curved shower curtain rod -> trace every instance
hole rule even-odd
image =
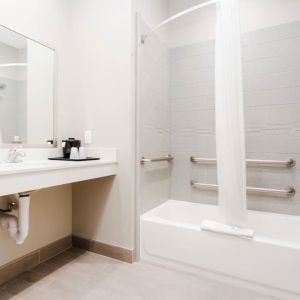
[[[211,0],[194,6],[181,12],[174,15],[162,22],[158,25],[149,31],[147,34],[143,35],[142,36],[142,42],[144,43],[147,37],[157,30],[164,26],[165,25],[180,17],[190,13],[194,11],[216,3],[220,1],[218,0]]]

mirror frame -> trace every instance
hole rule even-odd
[[[52,145],[42,144],[33,144],[23,143],[25,144],[12,143],[0,144],[0,149],[3,148],[19,147],[26,148],[57,148],[58,129],[57,126],[57,112],[58,104],[57,106],[58,98],[58,52],[56,48],[49,44],[45,42],[37,41],[37,40],[17,31],[6,26],[2,24],[0,24],[3,28],[7,29],[25,38],[35,42],[52,50],[53,50],[54,54],[54,64],[53,68],[54,68],[53,72],[54,76],[53,81],[53,143]]]

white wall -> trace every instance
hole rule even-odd
[[[58,75],[58,91],[59,99],[57,111],[58,111],[58,120],[57,120],[59,132],[58,132],[60,139],[68,129],[68,125],[73,123],[72,118],[72,113],[70,116],[68,108],[69,106],[69,100],[72,104],[72,99],[68,99],[65,94],[69,77],[66,73],[66,64],[67,50],[65,46],[67,26],[66,27],[69,0],[26,0],[22,1],[14,0],[0,0],[1,10],[0,9],[1,24],[30,37],[38,41],[45,42],[53,46],[57,49],[59,55],[58,64],[59,62]],[[65,117],[69,114],[68,118]]]
[[[195,43],[206,40],[213,39],[215,35],[215,31],[216,13],[215,5],[212,5],[188,14],[174,21],[167,25],[168,39],[168,43],[170,48],[189,44]],[[171,16],[186,9],[205,1],[193,0],[168,0],[168,15]]]
[[[161,157],[170,154],[170,108],[168,96],[169,82],[169,49],[160,39],[157,34],[152,34],[140,48],[139,55],[139,68],[138,97],[139,101],[138,108],[138,158],[145,157]],[[138,167],[139,180],[138,207],[139,215],[168,200],[169,194],[170,164],[165,162],[154,164],[148,164]],[[141,31],[145,32],[150,29],[141,21]]]
[[[18,62],[18,49],[15,48],[0,42],[0,64],[14,63]],[[11,79],[16,80],[18,79],[17,72],[17,68],[5,67],[0,67],[0,76],[3,77]]]
[[[300,2],[280,0],[241,0],[242,43],[246,140],[246,154],[249,159],[284,159],[291,157],[298,160],[299,141],[294,133],[300,108],[297,98],[299,91],[299,68]],[[173,42],[172,46],[183,46],[171,49],[170,96],[172,116],[171,147],[172,153],[175,157],[171,177],[171,199],[175,199],[212,204],[217,204],[217,193],[191,189],[190,180],[213,184],[217,183],[216,165],[199,166],[190,164],[189,159],[191,155],[202,157],[215,157],[214,98],[214,55],[213,26],[209,26],[209,19],[214,22],[213,11],[206,9],[198,13],[206,15],[202,19],[195,15],[176,22],[177,27],[170,31]],[[289,170],[261,168],[247,168],[247,185],[256,187],[282,189],[287,186],[294,186],[298,191],[298,166]],[[252,209],[280,213],[300,215],[300,199],[297,195],[287,201],[281,198],[274,198],[255,195],[248,196],[248,207]],[[189,1],[172,0],[172,13],[184,8]],[[205,20],[202,28],[199,24]],[[196,43],[202,39],[209,40]],[[197,28],[201,34],[197,36]],[[190,4],[196,4],[194,0]]]
[[[147,27],[144,28],[145,30],[141,32],[143,35],[148,33],[152,29],[165,20],[168,16],[168,0],[132,0],[133,6],[133,12],[138,14],[142,22],[144,22]],[[163,41],[166,41],[167,38],[166,29],[165,27],[161,27],[163,28],[158,30],[154,33]]]
[[[271,27],[300,20],[300,0],[241,0],[241,21],[242,31],[245,32],[252,31],[268,27]]]
[[[69,51],[69,66],[71,75],[68,79],[71,86],[68,97],[72,100],[71,110],[78,110],[76,122],[72,124],[76,137],[82,137],[84,129],[91,129],[93,133],[93,144],[106,147],[117,147],[119,151],[118,156],[119,167],[116,179],[98,180],[87,183],[90,188],[82,184],[75,185],[73,190],[74,200],[73,216],[74,220],[73,226],[74,234],[131,249],[134,245],[134,146],[133,142],[134,132],[133,74],[132,31],[132,6],[130,0],[113,0],[109,1],[99,0],[92,0],[88,2],[83,0],[74,0],[70,6],[70,19],[69,38],[68,42],[71,47]],[[94,208],[92,215],[88,213],[84,215],[80,212],[85,210],[84,206]],[[92,232],[89,228],[93,228]]]
[[[0,0],[1,9],[0,18],[4,25],[31,37],[39,41],[43,41],[52,45],[57,49],[59,57],[58,92],[58,126],[59,140],[72,136],[82,138],[84,129],[91,129],[93,133],[93,145],[118,147],[119,151],[119,173],[115,179],[97,180],[76,185],[73,190],[74,196],[74,233],[85,237],[89,237],[102,242],[132,249],[134,245],[134,149],[133,145],[134,131],[133,75],[132,31],[133,21],[131,1],[104,1],[94,0],[89,2],[81,0],[68,1],[54,0],[27,0],[23,1],[9,0]],[[81,214],[85,207],[91,207],[93,218],[88,214]],[[99,209],[99,204],[106,204]],[[68,225],[70,220],[66,213]],[[94,193],[90,187],[94,187]],[[4,251],[10,251],[9,247]]]
[[[134,10],[139,13],[141,14],[143,20],[150,28],[155,26],[166,19],[168,15],[168,0],[133,0]]]
[[[64,81],[69,77],[65,75],[64,60],[66,56],[64,51],[66,10],[68,1],[58,0],[0,0],[0,23],[37,40],[47,42],[57,48],[60,54],[59,82],[58,83],[59,91],[58,95],[60,100],[59,105],[60,110],[59,119],[63,114],[61,108],[65,106],[60,104],[67,100],[63,97],[65,86]],[[70,186],[63,186],[52,189],[43,190],[34,195],[30,211],[32,215],[30,223],[30,235],[27,242],[22,246],[15,245],[5,230],[1,229],[0,232],[1,247],[0,252],[0,265],[22,256],[36,249],[72,233],[71,225],[72,221],[71,211],[72,209],[72,203],[71,190]],[[5,205],[5,199],[0,198],[0,205]]]
[[[274,26],[290,22],[296,21],[300,19],[300,2],[297,0],[240,0],[241,20],[241,28],[242,32],[246,32]],[[169,47],[175,47],[195,43],[207,40],[214,39],[215,35],[215,26],[216,20],[215,5],[212,5],[185,16],[179,19],[168,26],[169,34]],[[169,15],[176,13],[205,1],[193,0],[169,0]]]
[[[242,49],[246,140],[246,157],[254,159],[272,159],[279,160],[291,157],[298,161],[299,157],[298,150],[300,146],[300,141],[295,133],[297,127],[300,108],[298,97],[300,89],[299,85],[300,51],[300,21],[246,33],[242,35],[243,45]],[[190,180],[213,184],[217,183],[216,165],[192,165],[189,160],[191,155],[198,157],[216,157],[214,116],[214,41],[207,41],[187,46],[175,48],[170,51],[171,62],[170,97],[172,116],[171,150],[175,158],[173,165],[171,177],[171,199],[175,199],[212,204],[217,204],[217,193],[192,189],[189,184]],[[282,189],[288,186],[292,186],[299,190],[299,168],[297,164],[295,168],[257,168],[253,167],[247,169],[247,185],[256,187]],[[280,213],[300,215],[300,198],[297,192],[295,197],[287,200],[277,197],[265,197],[257,195],[248,195],[248,207],[252,209]]]

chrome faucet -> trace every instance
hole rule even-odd
[[[25,152],[19,150],[19,147],[13,147],[11,148],[10,149],[8,155],[8,163],[18,163],[22,162],[22,161],[21,157],[25,157],[26,156]]]

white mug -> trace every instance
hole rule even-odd
[[[80,147],[79,150],[79,158],[82,159],[86,159],[87,157],[87,152],[85,147]]]
[[[79,159],[79,154],[78,149],[77,147],[73,147],[71,148],[70,159],[76,159],[74,160]]]

